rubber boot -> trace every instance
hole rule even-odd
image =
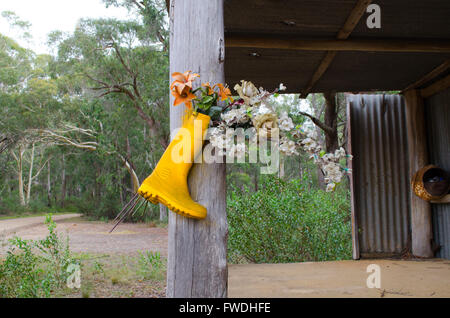
[[[175,213],[191,218],[201,219],[206,217],[207,213],[207,209],[193,200],[189,193],[187,179],[190,170],[196,156],[201,154],[204,135],[209,125],[210,117],[199,112],[197,115],[192,114],[185,120],[183,125],[171,142],[158,163],[151,175],[145,179],[138,190],[138,193],[153,204],[162,203]],[[197,130],[194,136],[194,121]]]

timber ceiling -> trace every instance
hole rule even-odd
[[[352,11],[358,3],[368,1],[348,0],[285,0],[225,0],[225,42],[235,36],[264,36],[282,39],[296,38],[301,39],[335,39],[347,20]],[[325,71],[307,92],[321,92],[329,90],[345,92],[355,92],[375,90],[401,90],[418,80],[450,58],[450,52],[406,52],[338,51]],[[226,82],[233,86],[241,79],[251,80],[258,86],[271,90],[281,82],[287,86],[289,94],[304,92],[328,51],[310,51],[272,48],[246,47],[226,47],[225,71]],[[388,40],[395,41],[414,40],[418,41],[425,40],[441,41],[446,44],[450,44],[450,0],[378,0],[373,2],[381,7],[381,29],[369,29],[366,25],[366,20],[369,14],[365,12],[350,34],[347,40]],[[449,70],[445,70],[438,75],[447,74]]]

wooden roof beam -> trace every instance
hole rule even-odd
[[[443,63],[421,78],[416,81],[412,83],[402,90],[404,92],[411,89],[417,88],[425,84],[440,75],[446,71],[450,68],[450,60],[448,60]]]
[[[325,39],[310,38],[306,39],[278,38],[259,36],[247,36],[229,35],[226,39],[226,47],[278,49],[306,51],[349,51],[372,52],[413,52],[436,53],[450,53],[450,40],[428,40],[384,39],[355,39],[347,40]]]
[[[336,38],[342,40],[347,39],[356,26],[366,10],[367,6],[373,1],[371,0],[359,0],[355,6],[352,10],[344,25],[338,33]],[[331,52],[329,51],[321,62],[313,75],[304,91],[300,94],[300,98],[306,98],[316,83],[323,75],[331,64],[334,59],[336,55],[335,51]]]
[[[436,94],[448,88],[450,88],[450,75],[447,75],[446,77],[434,83],[427,87],[420,90],[420,95],[421,93],[422,98],[427,98]]]

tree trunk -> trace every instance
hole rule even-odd
[[[22,147],[23,146],[19,146],[18,157],[17,157],[18,177],[19,199],[21,207],[26,205],[24,192],[23,173],[23,157],[24,151]]]
[[[331,131],[325,132],[325,136],[326,152],[329,153],[334,153],[339,147],[338,143],[337,120],[336,94],[327,92],[324,95],[326,102],[324,121],[327,126],[331,128]]]
[[[33,175],[34,158],[35,152],[35,143],[32,143],[32,149],[30,159],[30,163],[28,179],[26,200],[26,204],[27,206],[30,202],[31,190]]]
[[[313,108],[314,110],[314,116],[320,120],[323,111],[323,107],[319,108],[317,104],[316,103],[316,94],[312,94],[312,100],[311,98]],[[318,166],[316,167],[318,186],[319,188],[325,190],[324,174],[320,167]],[[322,135],[322,129],[318,126],[316,124],[315,128],[317,139],[317,140],[322,147],[324,143]],[[325,130],[323,134],[326,134]]]
[[[50,159],[47,163],[47,196],[48,204],[47,202],[48,207],[51,207],[52,203],[51,202],[51,168]]]
[[[206,164],[202,163],[193,165],[189,175],[189,185],[192,198],[207,208],[208,214],[205,220],[190,219],[171,212],[169,218],[169,234],[167,280],[167,297],[226,297],[228,276],[227,263],[227,238],[228,234],[226,212],[226,185],[225,164],[221,163]],[[172,0],[170,10],[170,72],[182,72],[189,70],[201,74],[201,82],[224,83],[224,21],[223,0]],[[170,107],[170,121],[171,131],[181,126],[185,107],[180,105],[176,107]],[[174,98],[170,96],[172,105]]]
[[[62,157],[62,161],[61,178],[61,190],[60,203],[61,207],[63,207],[65,206],[66,188],[66,178],[65,161],[65,157],[63,153]]]

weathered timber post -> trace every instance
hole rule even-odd
[[[404,93],[406,105],[409,163],[409,176],[411,181],[412,177],[416,171],[428,164],[427,141],[426,136],[423,99],[417,90],[409,90]],[[411,189],[410,197],[411,213],[412,247],[412,253],[417,256],[424,257],[433,257],[433,253],[431,247],[432,230],[431,215],[431,208],[430,203],[423,200],[416,196]]]
[[[212,164],[193,164],[189,177],[189,187],[192,198],[207,208],[208,212],[207,218],[203,220],[192,220],[169,211],[169,234],[167,284],[167,297],[227,297],[227,237],[225,164],[216,163]],[[223,0],[171,0],[170,13],[170,73],[190,70],[201,75],[201,82],[224,83],[224,39]],[[170,123],[171,131],[181,126],[185,107],[180,105],[176,107],[170,107]],[[173,104],[173,96],[170,103]]]

